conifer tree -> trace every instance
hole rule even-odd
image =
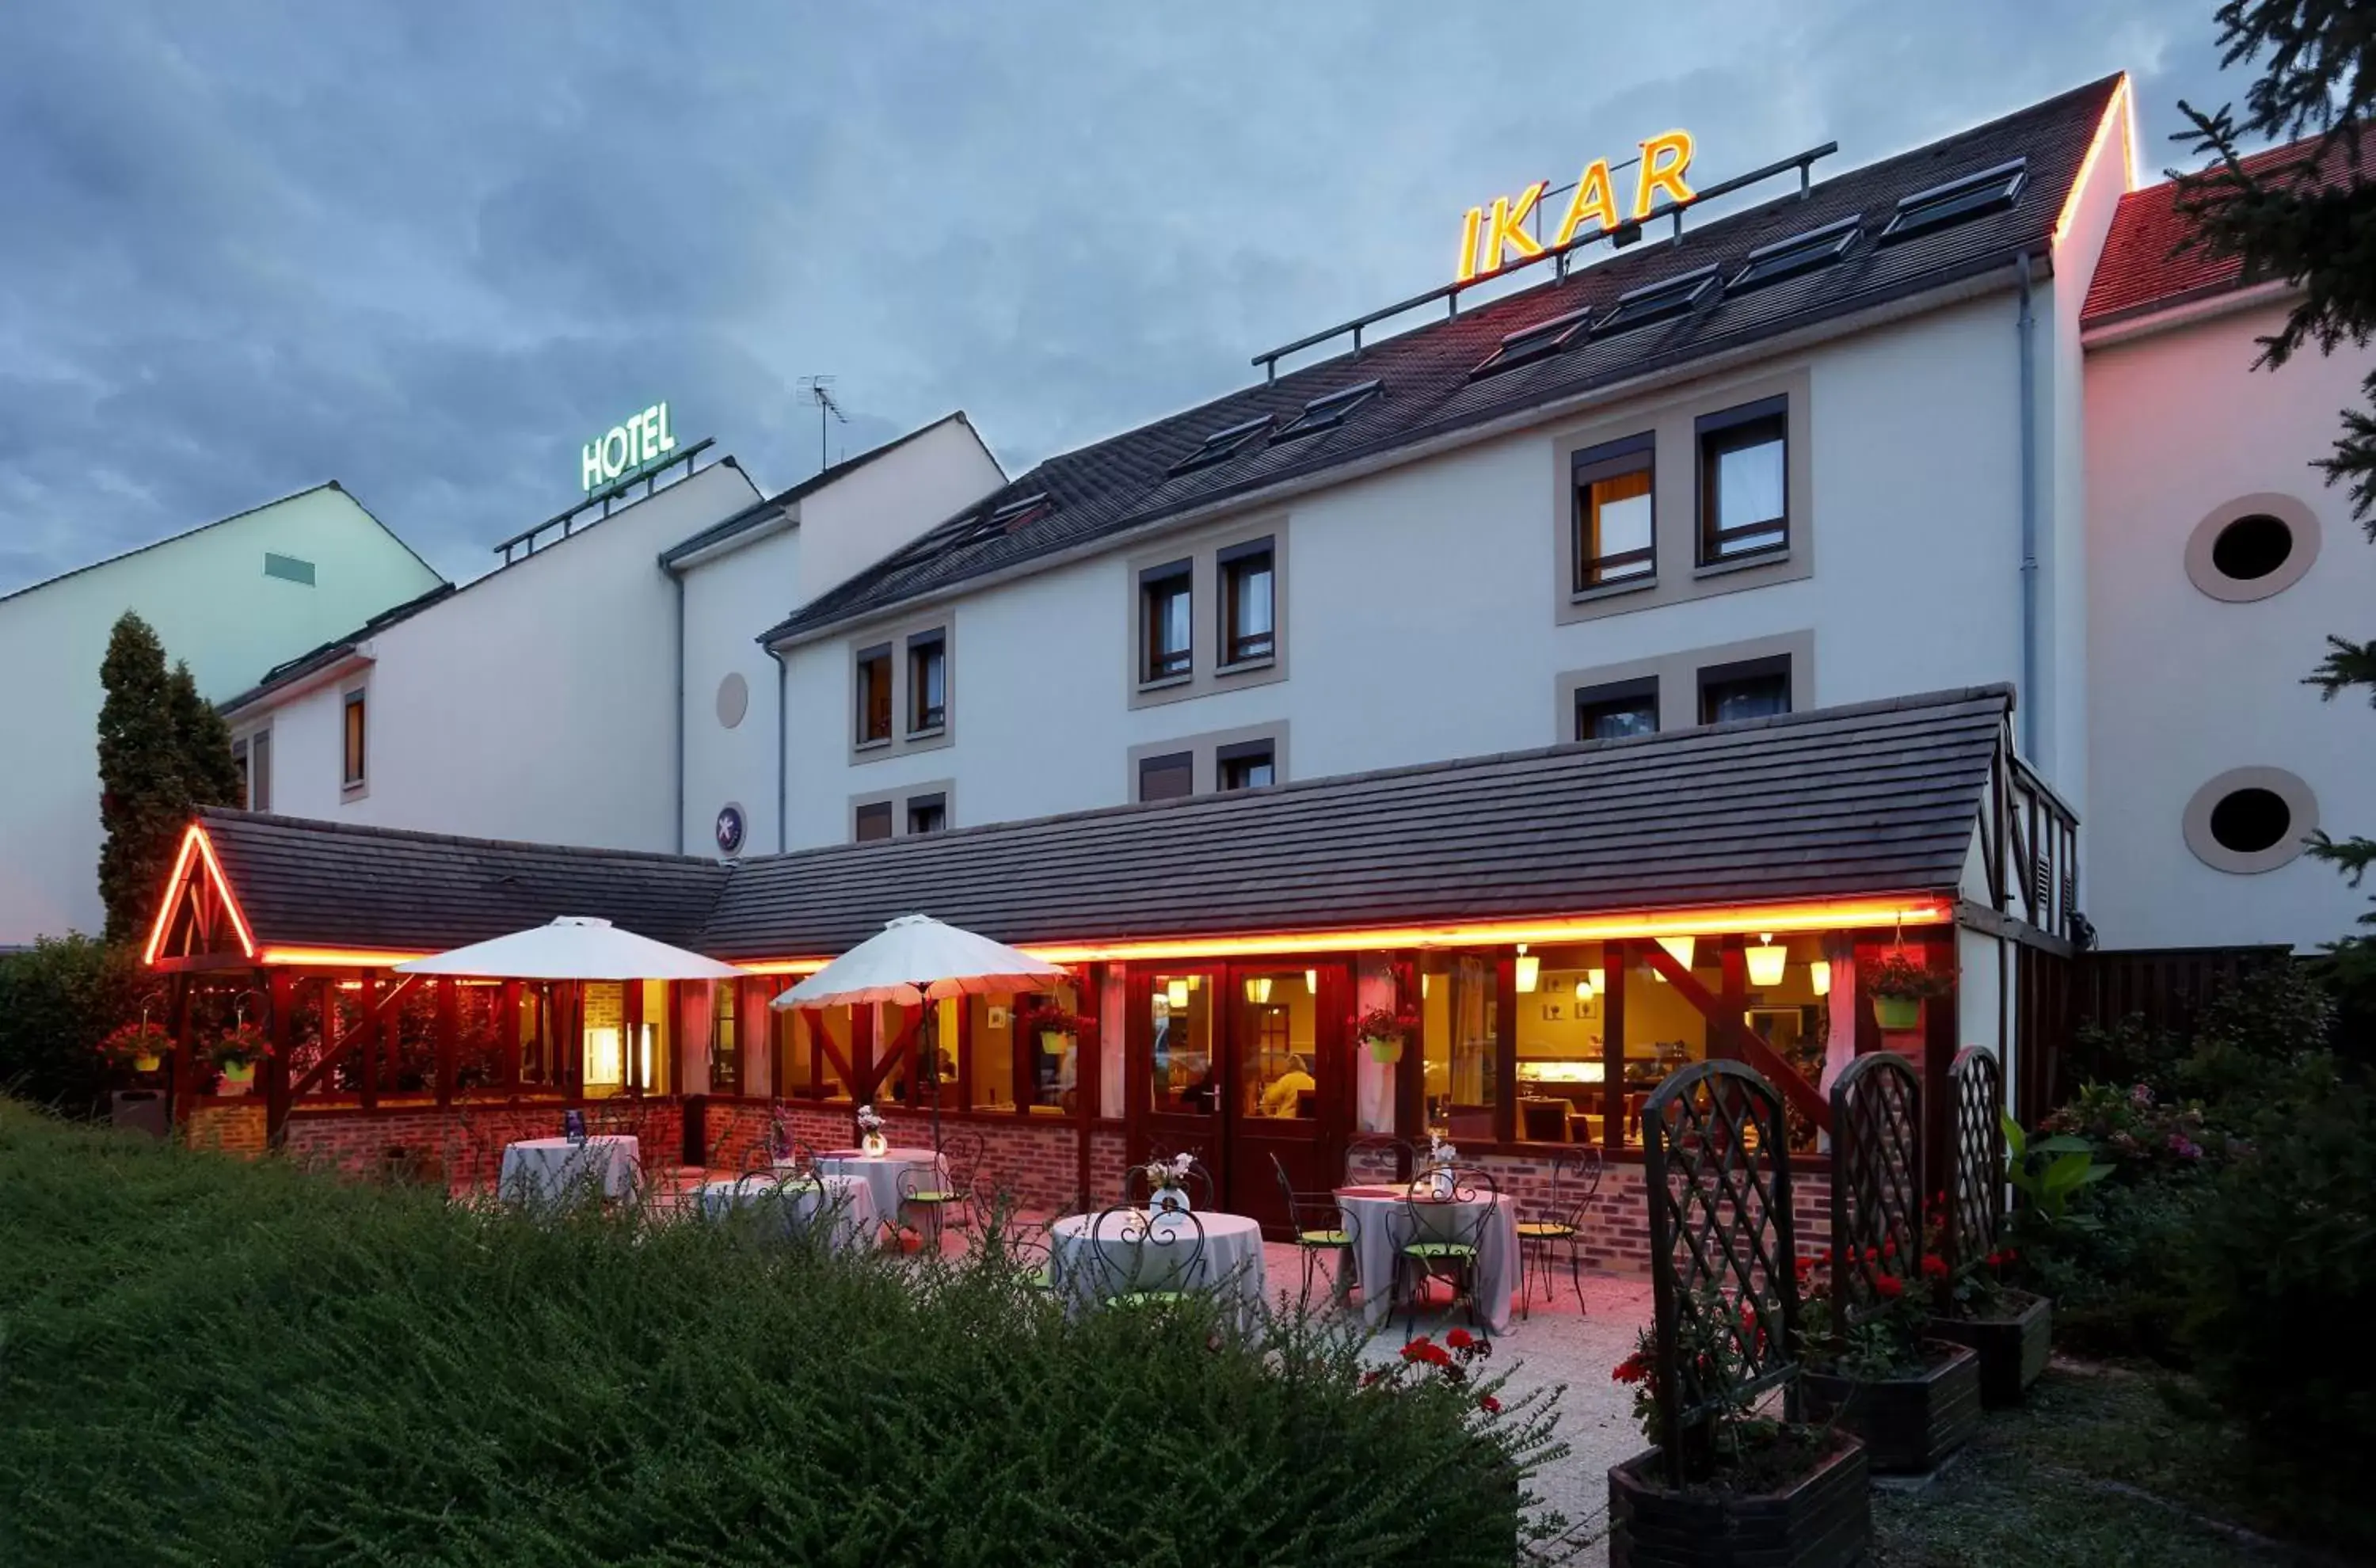
[[[104,696],[99,720],[98,753],[103,842],[98,872],[109,941],[132,940],[150,917],[183,830],[196,805],[241,803],[241,785],[227,723],[200,695],[185,662],[176,662],[169,674],[163,645],[144,620],[129,611],[114,625],[101,672]]]

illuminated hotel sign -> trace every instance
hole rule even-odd
[[[1563,217],[1548,247],[1525,227],[1550,184],[1540,180],[1515,196],[1495,196],[1490,208],[1471,207],[1465,219],[1457,277],[1461,282],[1493,273],[1511,264],[1562,248],[1583,232],[1588,221],[1603,232],[1650,216],[1656,196],[1662,191],[1676,204],[1691,201],[1693,194],[1682,179],[1693,154],[1693,139],[1688,132],[1676,129],[1642,141],[1638,172],[1631,212],[1621,216],[1608,160],[1596,160],[1578,177]]]
[[[584,488],[588,494],[659,462],[675,450],[677,444],[669,428],[669,405],[664,401],[647,408],[582,447],[581,464]]]

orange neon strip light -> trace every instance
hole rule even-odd
[[[1022,950],[1048,962],[1063,964],[1135,959],[1173,959],[1349,952],[1512,943],[1550,944],[1767,931],[1786,934],[1889,925],[1936,925],[1953,921],[1953,904],[1936,897],[1807,902],[1556,920],[1067,944],[1020,944]],[[752,961],[738,966],[758,974],[812,974],[828,961],[818,957]]]
[[[258,951],[242,909],[202,827],[194,822],[186,829],[143,955],[143,966],[154,965],[168,931],[182,885],[195,857],[202,861],[239,938],[243,954],[254,958]]]
[[[267,966],[320,966],[380,968],[431,956],[428,952],[299,946],[265,947],[258,960]]]
[[[2129,77],[2122,73],[2070,188],[2051,235],[2051,243],[2058,250],[2076,216],[2076,206],[2086,187],[2109,136],[2119,127],[2127,145],[2127,156],[2123,160],[2123,192],[2135,189],[2134,167],[2136,155],[2134,134],[2133,100]]]

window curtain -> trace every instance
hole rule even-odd
[[[715,981],[681,981],[680,1010],[683,1033],[679,1044],[679,1074],[683,1094],[703,1095],[709,1093],[713,1019],[716,1012]]]
[[[1777,518],[1784,515],[1784,445],[1778,440],[1724,452],[1719,458],[1719,526],[1727,529]]]
[[[1357,1130],[1362,1133],[1391,1133],[1395,1131],[1395,1082],[1397,1066],[1374,1061],[1372,1052],[1356,1040],[1348,1044],[1356,1072]],[[1379,955],[1363,955],[1357,959],[1355,1014],[1375,1008],[1395,1009],[1397,1001],[1392,962]]]
[[[1452,1048],[1451,1104],[1470,1107],[1485,1104],[1489,1061],[1497,1046],[1485,1022],[1495,977],[1483,960],[1474,956],[1457,957],[1451,971],[1452,992],[1450,1009]]]
[[[1827,1096],[1835,1080],[1854,1058],[1857,1019],[1857,980],[1853,937],[1835,933],[1824,939],[1825,955],[1831,965],[1831,983],[1828,997],[1828,1028],[1824,1063],[1819,1087]]]

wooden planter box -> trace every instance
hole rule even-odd
[[[1933,1317],[1928,1330],[1933,1336],[1970,1347],[1978,1354],[1981,1403],[1985,1408],[1999,1408],[2019,1405],[2046,1367],[2051,1346],[2051,1300],[2017,1292],[2027,1303],[2014,1317],[1984,1320]]]
[[[1840,1425],[1864,1440],[1871,1471],[1885,1474],[1923,1473],[1933,1469],[1976,1433],[1981,1418],[1978,1356],[1967,1347],[1932,1339],[1925,1346],[1941,1358],[1927,1373],[1912,1378],[1865,1383],[1812,1371],[1803,1374],[1802,1392],[1808,1420],[1825,1420],[1837,1414]]]
[[[1842,1433],[1836,1445],[1816,1468],[1785,1493],[1740,1496],[1710,1490],[1670,1491],[1658,1474],[1659,1451],[1654,1448],[1609,1469],[1611,1522],[1609,1560],[1612,1568],[1834,1568],[1859,1561],[1870,1536],[1869,1484],[1865,1450],[1854,1438]]]

